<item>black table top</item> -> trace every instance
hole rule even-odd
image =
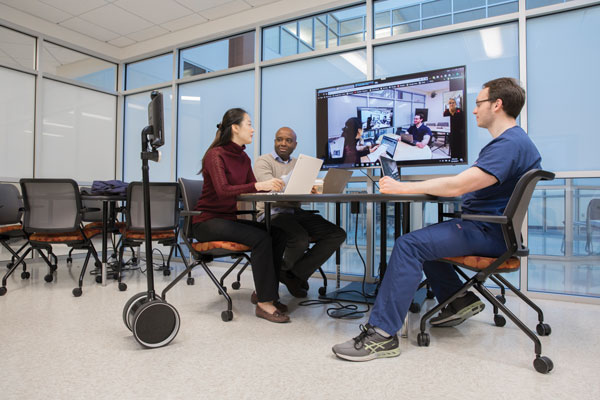
[[[402,195],[396,194],[365,193],[319,194],[301,194],[265,193],[255,193],[251,194],[243,194],[237,197],[239,201],[249,201],[272,202],[284,201],[289,202],[351,202],[355,201],[360,202],[447,202],[460,201],[460,198],[446,197],[440,197],[422,194],[406,194]]]

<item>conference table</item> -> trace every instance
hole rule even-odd
[[[461,198],[438,197],[430,195],[418,194],[407,194],[403,195],[391,194],[357,193],[327,194],[294,194],[272,193],[256,193],[252,194],[244,194],[237,197],[238,201],[255,202],[264,202],[265,223],[268,231],[271,226],[271,207],[273,202],[332,203],[336,203],[336,224],[340,226],[340,203],[378,203],[380,207],[380,221],[387,221],[387,203],[394,203],[394,223],[395,237],[410,231],[410,203],[417,203],[430,202],[438,204],[438,221],[448,214],[443,214],[443,203],[457,203]],[[379,282],[383,279],[387,265],[387,224],[379,224],[380,232],[380,245]],[[339,249],[336,253],[336,262],[337,268],[336,273],[337,283],[339,288],[340,272],[340,252]],[[337,295],[335,299],[342,299]]]

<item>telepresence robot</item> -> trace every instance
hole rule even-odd
[[[148,117],[149,125],[144,128],[141,133],[142,146],[141,157],[142,161],[144,214],[147,287],[147,292],[138,293],[128,300],[123,309],[123,319],[126,326],[133,334],[138,343],[147,348],[157,348],[169,344],[177,335],[180,325],[180,317],[176,309],[155,293],[154,287],[152,253],[149,175],[148,160],[158,162],[160,154],[157,149],[164,144],[163,101],[162,93],[154,90],[151,94],[151,101],[148,107]]]

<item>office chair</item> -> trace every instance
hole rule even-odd
[[[178,184],[173,182],[162,183],[150,182],[151,233],[152,239],[162,245],[171,247],[164,271],[166,275],[170,275],[170,262],[175,248],[182,252],[177,240],[179,228],[179,201],[180,193]],[[122,282],[123,262],[123,254],[126,247],[132,248],[141,246],[145,239],[144,226],[145,228],[144,213],[143,190],[142,182],[131,182],[127,189],[126,218],[125,227],[121,229],[122,238],[118,251],[117,275],[119,291],[127,290],[127,285]],[[154,268],[151,264],[146,268]]]
[[[90,238],[99,232],[97,228],[84,229],[81,222],[82,216],[86,210],[83,208],[77,183],[70,179],[20,179],[24,205],[23,231],[27,234],[30,246],[8,273],[12,273],[18,264],[33,250],[37,251],[49,267],[49,272],[44,278],[46,282],[53,282],[53,274],[57,268],[57,258],[52,251],[52,244],[65,244],[70,247],[78,249],[86,249],[87,253],[78,282],[78,286],[71,291],[76,298],[82,295],[82,283],[90,256],[94,257],[96,267],[100,269],[101,263]],[[6,276],[1,283],[5,294]],[[48,257],[42,252],[47,251]]]
[[[162,293],[163,300],[167,292],[187,274],[187,285],[194,285],[194,278],[190,276],[192,269],[200,265],[218,289],[219,294],[223,295],[227,302],[227,310],[221,312],[221,319],[226,322],[232,320],[233,316],[232,307],[232,301],[223,283],[225,279],[242,261],[246,261],[237,275],[237,280],[232,284],[232,288],[237,290],[240,286],[240,277],[249,264],[250,260],[246,252],[252,250],[247,246],[239,243],[224,241],[194,242],[192,231],[192,217],[199,214],[199,211],[193,211],[202,193],[203,181],[180,178],[179,183],[181,188],[184,206],[184,210],[181,215],[185,217],[184,225],[180,236],[188,249],[193,260],[189,264],[185,257],[182,258],[186,268],[166,287]],[[235,259],[234,264],[227,270],[219,281],[207,265],[215,258],[222,258],[229,257]]]
[[[4,282],[19,265],[14,263],[20,258],[19,254],[27,247],[28,243],[27,241],[15,252],[9,244],[15,241],[26,239],[28,238],[22,228],[21,218],[23,210],[23,206],[18,189],[13,184],[0,184],[0,243],[11,255],[11,260],[7,265],[8,271],[4,278]],[[31,275],[26,269],[26,263],[22,260],[23,268],[21,275],[21,279],[28,279]],[[0,289],[0,295],[5,294],[5,282]]]
[[[447,305],[473,287],[486,299],[492,304],[495,325],[501,327],[505,325],[506,321],[504,317],[498,314],[498,309],[517,325],[534,343],[536,357],[533,362],[535,370],[541,373],[548,373],[554,368],[551,359],[541,355],[542,351],[540,339],[522,321],[505,306],[504,285],[508,288],[527,304],[537,312],[539,322],[535,329],[540,336],[550,335],[552,327],[544,322],[542,310],[520,291],[504,278],[500,274],[517,271],[520,267],[520,257],[529,255],[529,249],[524,245],[521,230],[530,200],[538,180],[554,180],[554,174],[543,170],[531,170],[522,176],[515,187],[504,212],[502,216],[461,214],[461,219],[500,224],[506,244],[507,250],[499,258],[482,257],[475,255],[467,255],[460,257],[443,258],[439,260],[452,264],[456,270],[466,281],[462,288],[446,300],[424,314],[420,323],[420,332],[417,337],[418,346],[428,346],[430,342],[430,335],[425,331],[426,321]],[[496,297],[483,285],[488,278],[501,287],[501,294]],[[457,267],[477,272],[474,276],[470,278]]]

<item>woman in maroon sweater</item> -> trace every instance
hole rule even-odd
[[[251,168],[251,161],[244,151],[245,145],[251,143],[254,130],[249,116],[243,109],[235,108],[227,111],[224,115],[221,123],[217,125],[216,137],[203,158],[201,172],[204,179],[202,194],[195,208],[203,213],[193,218],[193,235],[199,241],[230,241],[240,243],[251,247],[251,263],[256,292],[256,298],[251,299],[257,303],[255,314],[259,317],[274,322],[287,322],[291,319],[285,314],[288,307],[279,302],[278,288],[279,284],[278,275],[286,242],[284,232],[272,226],[271,235],[266,232],[265,225],[257,222],[237,219],[237,196],[243,193],[253,193],[259,191],[280,191],[283,187],[283,181],[276,178],[263,182],[257,182]]]

